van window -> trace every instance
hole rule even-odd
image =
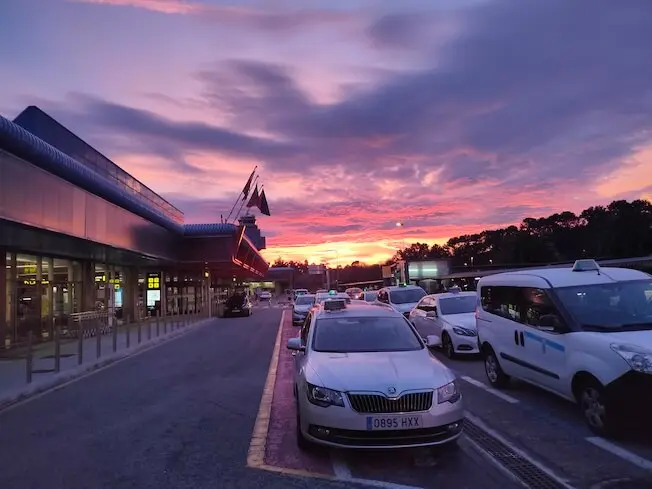
[[[520,302],[522,304],[522,289],[518,287],[508,286],[486,286],[481,288],[481,303],[482,307],[486,312],[518,322],[523,322],[521,312]]]
[[[523,312],[522,316],[526,324],[536,327],[543,327],[543,323],[539,320],[543,317],[547,317],[549,325],[551,321],[556,324],[558,329],[562,328],[563,322],[561,314],[553,303],[545,290],[537,288],[522,288],[523,298]]]
[[[559,288],[555,289],[556,295],[570,313],[585,331],[604,331],[608,332],[646,330],[652,330],[652,280],[638,280],[634,281],[604,284],[596,284]]]

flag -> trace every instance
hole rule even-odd
[[[250,175],[242,191],[244,195],[242,199],[243,201],[247,199],[248,196],[251,189],[251,184],[252,184],[255,172],[255,167],[254,169]]]
[[[259,194],[257,185],[256,185],[252,194],[247,204],[246,205],[247,208],[255,207],[259,207],[260,205],[260,196]]]
[[[262,190],[259,196],[259,202],[258,207],[262,214],[269,216],[271,215],[266,197],[265,192],[266,191]]]

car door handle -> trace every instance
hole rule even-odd
[[[519,345],[519,342],[518,331],[515,330],[514,333],[514,341],[517,346]]]
[[[523,346],[524,346],[524,333],[522,332],[519,333],[520,339],[520,345]]]

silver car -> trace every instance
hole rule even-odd
[[[400,312],[363,303],[347,304],[345,300],[332,299],[311,310],[299,336],[288,340],[287,348],[293,351],[295,366],[295,387],[297,426],[296,435],[299,448],[306,449],[313,443],[343,448],[377,449],[440,445],[456,441],[462,431],[464,412],[462,397],[454,374],[431,354],[414,328]]]
[[[294,325],[302,325],[304,322],[309,311],[315,304],[316,299],[315,295],[308,294],[304,294],[297,297],[293,303],[292,314],[292,321]]]

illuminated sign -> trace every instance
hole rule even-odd
[[[448,260],[434,260],[432,261],[408,262],[408,275],[411,280],[434,279],[450,274],[450,268]]]
[[[40,283],[43,285],[48,285],[49,283],[49,281],[47,280],[43,280],[39,282],[33,279],[31,280],[24,280],[22,284],[32,286],[38,284],[36,283]]]
[[[160,276],[157,274],[150,274],[147,279],[147,289],[150,290],[156,290],[160,289]]]

